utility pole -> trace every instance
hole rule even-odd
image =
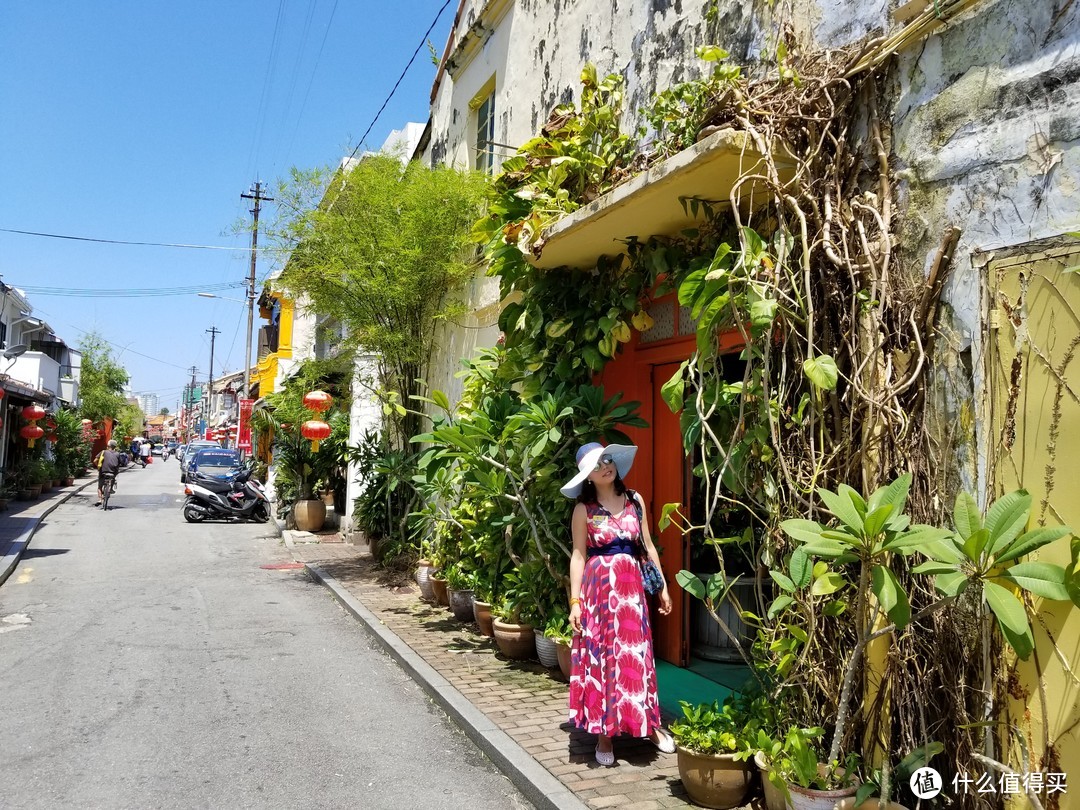
[[[246,338],[243,398],[247,399],[250,395],[250,380],[251,350],[255,296],[257,241],[259,216],[262,201],[274,201],[274,198],[263,196],[263,188],[260,182],[256,181],[251,193],[241,193],[242,199],[254,199],[254,208],[249,210],[253,217],[250,268],[248,280],[247,295],[248,308]]]
[[[214,351],[216,335],[221,332],[213,325],[211,328],[203,331],[211,334],[211,338],[209,376],[209,387],[208,412],[213,409],[214,357]]]
[[[189,391],[189,397],[187,442],[190,443],[191,439],[193,422],[194,394],[196,381],[197,367],[193,365],[190,370],[191,374],[191,381]]]

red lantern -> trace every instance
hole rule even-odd
[[[47,441],[54,443],[58,442],[58,436],[54,433],[50,433],[45,436]]]
[[[23,408],[21,413],[22,417],[28,421],[34,422],[43,418],[46,416],[46,412],[44,408],[37,404],[33,404]]]
[[[45,427],[48,431],[53,432],[57,429],[57,425],[55,421],[51,416],[45,421]]]
[[[329,438],[331,431],[330,426],[325,422],[317,420],[310,420],[303,423],[301,430],[301,435],[312,442],[311,448],[313,452],[318,452],[320,441]]]
[[[20,430],[20,435],[28,441],[28,446],[33,447],[36,440],[41,438],[44,434],[43,429],[35,424],[29,424],[24,426]]]
[[[327,393],[320,390],[316,390],[305,395],[303,399],[303,403],[306,408],[317,413],[322,413],[329,409],[333,401],[332,397]]]

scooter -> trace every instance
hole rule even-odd
[[[252,470],[247,469],[230,478],[220,479],[195,474],[190,476],[185,486],[186,499],[183,506],[183,515],[186,521],[194,523],[209,519],[234,518],[249,519],[259,523],[266,523],[270,517],[269,500],[261,484],[252,478]]]

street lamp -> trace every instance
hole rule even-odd
[[[195,295],[205,298],[225,300],[246,305],[248,302],[244,300],[226,297],[207,292],[200,292]]]

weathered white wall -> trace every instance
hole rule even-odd
[[[951,309],[954,349],[963,362],[952,376],[952,407],[965,400],[974,403],[977,417],[964,473],[968,483],[985,495],[990,441],[984,361],[986,349],[985,279],[980,259],[987,253],[1074,231],[1080,226],[1080,210],[1075,193],[1080,179],[1080,24],[1076,13],[1057,14],[1064,3],[1005,0],[985,3],[921,47],[900,56],[899,95],[895,113],[894,150],[901,163],[903,212],[907,219],[907,241],[913,260],[928,270],[944,227],[955,224],[962,232],[944,297]],[[967,376],[968,389],[956,387]]]

